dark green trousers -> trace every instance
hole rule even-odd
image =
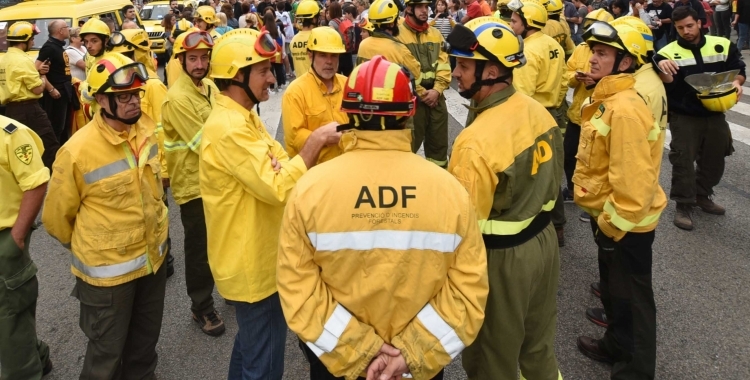
[[[207,234],[205,216],[201,197],[180,205],[181,218],[185,235],[184,249],[185,253],[185,272],[187,292],[191,300],[191,311],[198,316],[202,316],[214,311],[214,301],[212,295],[214,287],[214,282],[207,258]]]
[[[556,300],[560,267],[559,250],[555,231],[551,223],[544,230],[528,241],[518,246],[504,249],[488,249],[487,262],[489,290],[484,323],[475,341],[462,352],[462,364],[470,380],[517,380],[519,364],[522,373],[526,378],[536,380],[558,380],[558,365],[554,350],[557,314]]]
[[[110,287],[98,287],[83,282],[80,278],[76,278],[76,284],[71,295],[80,300],[80,327],[88,339],[86,353],[80,377],[81,380],[94,380],[111,379],[130,380],[155,379],[154,373],[158,360],[156,348],[161,329],[166,285],[166,262],[156,273],[142,277],[127,283]]]
[[[566,220],[564,204],[564,200],[562,196],[562,188],[560,188],[557,201],[550,215],[552,220],[553,225],[557,228],[562,228],[566,224]],[[564,137],[567,124],[567,115],[568,106],[567,101],[564,100],[559,108],[547,108],[548,112],[552,115],[561,131]],[[563,146],[563,141],[556,141],[555,151],[564,151]],[[564,160],[564,157],[558,157],[559,160]]]
[[[424,150],[426,159],[442,167],[447,167],[448,159],[448,113],[445,101],[445,97],[441,94],[435,107],[431,108],[421,101],[418,102],[415,114],[413,118],[412,143],[412,151],[416,153],[424,141]]]
[[[721,180],[725,167],[725,157],[731,155],[733,149],[731,132],[723,114],[709,117],[694,117],[672,112],[669,116],[669,126],[672,136],[668,156],[672,166],[672,176],[670,194],[670,198],[680,203],[695,203],[697,196],[708,196],[713,195],[713,189]]]
[[[24,250],[20,249],[12,238],[11,233],[11,228],[0,230],[0,379],[4,380],[29,379],[41,379],[43,368],[49,357],[49,348],[46,343],[38,339],[36,329],[35,316],[38,291],[37,268],[30,257],[28,248],[30,243],[31,232],[27,233]]]

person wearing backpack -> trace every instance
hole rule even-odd
[[[343,19],[342,6],[337,2],[331,2],[328,8],[328,11],[330,19],[328,25],[337,31],[341,36],[346,48],[346,53],[340,54],[339,59],[339,73],[348,77],[353,69],[352,55],[354,52],[355,39],[353,34],[354,32],[352,21],[348,19]],[[350,7],[355,9],[353,11],[356,16],[356,8],[352,7]],[[352,10],[347,6],[348,11]]]
[[[405,0],[405,21],[399,25],[399,33],[395,38],[406,46],[411,53],[420,63],[421,72],[413,73],[417,78],[417,84],[421,85],[426,91],[420,95],[415,114],[412,144],[412,151],[416,153],[424,141],[424,152],[427,160],[436,164],[441,167],[446,168],[448,163],[448,113],[443,92],[449,87],[451,80],[451,70],[447,54],[442,49],[444,38],[440,31],[428,23],[428,10],[431,0]]]

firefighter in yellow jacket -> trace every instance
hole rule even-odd
[[[311,30],[306,43],[309,59],[312,64],[310,70],[291,83],[285,92],[282,99],[282,113],[285,145],[288,154],[292,159],[300,151],[313,131],[330,123],[347,124],[349,119],[346,113],[340,110],[344,92],[346,77],[337,73],[339,55],[346,52],[344,44],[340,34],[330,27],[319,27]],[[318,159],[319,164],[341,155],[341,150],[337,145],[333,145],[323,148]],[[318,5],[313,1],[305,1],[312,4]]]
[[[547,22],[542,30],[543,33],[551,37],[563,47],[566,60],[573,52],[575,45],[571,37],[571,32],[567,22],[560,22],[560,16],[563,11],[563,0],[549,0],[545,5],[548,16]]]
[[[200,6],[195,10],[194,21],[194,26],[200,29],[200,30],[208,32],[214,40],[214,41],[218,41],[222,35],[216,31],[216,27],[219,23],[219,20],[216,16],[216,11],[212,6],[204,5],[205,6]]]
[[[407,373],[416,379],[442,378],[442,369],[474,340],[481,326],[488,289],[484,249],[470,197],[456,180],[447,173],[411,153],[411,132],[405,128],[407,117],[414,113],[416,98],[407,75],[397,65],[378,56],[355,68],[347,82],[343,107],[348,112],[352,129],[341,136],[342,157],[316,168],[302,178],[290,195],[283,219],[279,249],[277,284],[289,326],[299,337],[310,364],[310,377],[316,379],[340,376],[348,379],[383,374],[389,379]]]
[[[661,130],[647,104],[634,89],[635,81],[632,74],[642,64],[646,55],[646,44],[640,32],[626,25],[613,26],[603,22],[594,22],[583,36],[593,52],[590,62],[592,71],[586,75],[597,82],[590,102],[582,109],[582,129],[574,178],[576,203],[591,215],[591,225],[598,248],[601,298],[609,325],[603,338],[598,340],[584,336],[578,337],[578,346],[581,352],[595,360],[614,364],[611,377],[615,379],[634,378],[654,379],[655,373],[656,351],[656,313],[651,280],[652,246],[659,217],[667,202],[665,194],[659,184],[658,174],[663,152]]]
[[[145,66],[113,52],[97,62],[89,76],[89,84],[101,109],[90,123],[71,137],[58,152],[44,207],[42,220],[48,232],[71,251],[71,270],[77,279],[73,294],[80,302],[81,328],[89,339],[80,378],[153,378],[157,361],[156,346],[160,332],[164,305],[166,271],[162,265],[166,256],[166,243],[168,227],[167,209],[162,200],[163,194],[154,122],[140,110],[140,101],[148,75]],[[104,331],[97,326],[108,326]]]
[[[399,21],[399,8],[400,4],[393,0],[375,0],[370,6],[368,13],[369,17],[368,21],[373,24],[375,28],[370,37],[362,41],[358,51],[357,64],[361,64],[377,55],[381,55],[390,62],[395,63],[408,70],[415,80],[417,96],[421,97],[425,95],[426,89],[421,86],[421,66],[419,62],[405,45],[397,40],[400,32]]]
[[[218,89],[212,81],[206,77],[209,72],[209,60],[214,41],[208,33],[193,28],[180,35],[173,46],[174,60],[180,63],[183,72],[169,90],[162,106],[162,117],[165,153],[169,169],[173,196],[180,209],[180,217],[185,233],[184,249],[186,290],[191,300],[192,318],[206,335],[217,336],[224,334],[225,326],[221,317],[215,309],[212,295],[214,288],[214,281],[208,264],[206,224],[203,205],[199,187],[199,177],[200,145],[202,137],[203,125],[211,112]]]
[[[319,20],[321,9],[317,1],[311,0],[307,0],[299,3],[296,9],[295,18],[300,29],[298,33],[294,35],[290,44],[291,58],[293,61],[294,75],[299,78],[310,70],[311,62],[308,52],[308,41],[312,29],[319,24]]]
[[[448,169],[467,190],[475,206],[479,226],[487,251],[490,290],[487,302],[485,321],[475,342],[464,351],[462,363],[469,379],[516,380],[518,367],[527,379],[554,380],[560,378],[554,347],[557,315],[556,301],[559,273],[559,250],[550,215],[559,191],[562,169],[561,133],[552,116],[535,100],[515,89],[513,85],[520,67],[526,63],[520,38],[502,21],[486,17],[472,20],[464,26],[457,25],[447,39],[458,62],[453,74],[457,81],[461,97],[473,99],[477,116],[456,138]]]
[[[440,31],[428,24],[428,13],[431,0],[406,0],[405,21],[399,25],[399,32],[396,39],[405,45],[420,64],[421,72],[413,75],[418,75],[420,79],[419,83],[425,90],[418,100],[417,107],[413,120],[413,130],[412,151],[416,153],[424,142],[424,153],[427,160],[445,168],[448,162],[448,112],[443,93],[451,84],[450,65],[447,54],[443,49],[444,39]]]
[[[268,33],[243,28],[228,32],[213,47],[210,64],[212,77],[221,93],[217,94],[213,108],[204,126],[200,150],[199,181],[206,221],[209,265],[219,293],[233,304],[238,324],[228,375],[229,379],[251,378],[277,380],[282,378],[286,328],[276,288],[276,262],[281,218],[287,198],[298,179],[316,163],[323,146],[338,143],[339,135],[335,125],[315,129],[296,157],[289,159],[281,144],[272,138],[253,109],[256,104],[269,99],[269,88],[275,81],[269,59],[276,55],[278,47]]]
[[[108,45],[110,34],[109,26],[98,18],[92,17],[83,25],[79,34],[80,35],[87,50],[85,58],[87,80],[89,71],[93,67],[95,62],[104,57],[109,49]],[[81,105],[84,109],[87,121],[91,121],[95,115],[99,110],[98,104],[95,99],[95,92],[90,90],[88,83],[86,81],[81,84],[81,95],[80,99]]]
[[[564,164],[566,187],[563,191],[563,198],[565,202],[573,202],[573,184],[572,179],[576,164],[576,158],[581,128],[581,109],[586,99],[591,96],[595,82],[586,75],[590,70],[591,49],[585,42],[577,45],[567,63],[563,81],[566,82],[567,87],[574,89],[572,101],[567,112],[568,121],[564,138],[564,151],[565,155]],[[583,24],[585,30],[593,23],[597,21],[609,22],[615,19],[604,9],[597,9],[587,14]],[[580,216],[582,221],[589,222],[589,215],[583,211]]]

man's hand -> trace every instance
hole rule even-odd
[[[440,94],[437,90],[431,89],[432,90],[427,90],[421,100],[430,107],[432,108],[436,106],[439,98]]]
[[[395,375],[387,375],[383,372],[387,370],[392,361],[400,357],[403,361],[403,356],[401,355],[400,350],[384,342],[379,351],[378,354],[368,367],[366,380],[389,380],[393,378],[400,379],[402,374],[410,371],[406,366],[406,370]],[[395,373],[395,371],[391,371],[387,373]]]
[[[341,136],[341,132],[337,132],[336,127],[340,124],[336,122],[330,122],[315,130],[312,134],[319,138],[324,139],[326,146],[338,144]]]
[[[50,93],[50,94],[53,98],[54,99],[59,99],[61,97],[61,93],[55,88],[53,88],[53,89]]]
[[[270,152],[269,151],[268,155],[271,159],[271,165],[274,171],[274,172],[278,173],[281,169],[281,164],[274,155]]]
[[[737,91],[737,97],[738,99],[742,96],[743,92],[742,86],[740,80],[736,80],[733,82],[733,86]]]
[[[39,65],[38,72],[42,75],[46,75],[49,71],[49,61],[45,61]]]
[[[658,63],[658,67],[662,73],[670,75],[674,75],[678,73],[679,67],[675,62],[667,59],[664,59]]]
[[[575,77],[576,80],[582,83],[586,86],[591,86],[595,84],[596,82],[586,73],[580,72],[576,72]]]
[[[20,228],[12,228],[11,231],[11,235],[14,241],[21,250],[23,250],[25,246],[25,242],[26,234],[20,230],[22,229]]]

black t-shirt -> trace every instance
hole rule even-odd
[[[49,71],[46,76],[50,83],[59,89],[65,88],[67,92],[72,90],[72,79],[69,64],[69,58],[64,49],[65,43],[54,38],[50,37],[41,48],[38,55],[37,60],[43,62],[49,59]],[[73,94],[70,91],[68,95]]]
[[[656,7],[653,3],[646,6],[646,11],[652,19],[652,25],[656,26],[655,25],[656,19],[671,19],[673,8],[668,3],[664,2],[660,6]],[[672,24],[662,24],[662,26],[657,29],[652,29],[654,36],[654,40],[658,40],[664,35],[669,33]]]

